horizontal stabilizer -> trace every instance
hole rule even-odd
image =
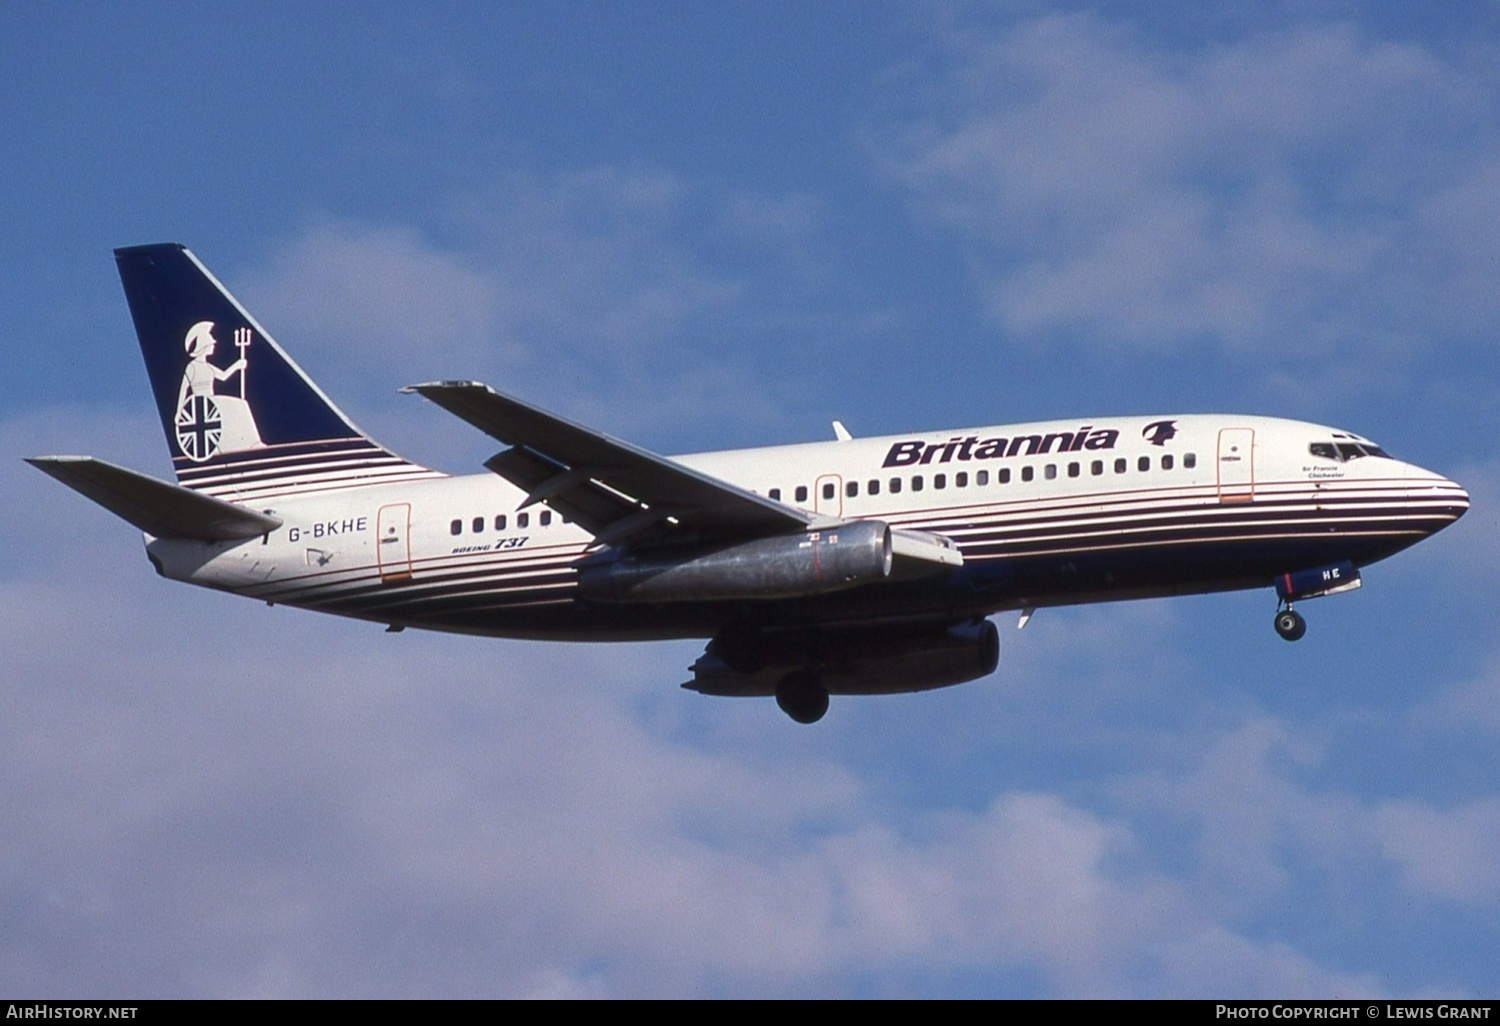
[[[282,525],[282,520],[87,456],[51,456],[30,458],[26,461],[143,531],[156,537],[214,541],[244,540],[262,535]]]

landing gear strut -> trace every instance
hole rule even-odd
[[[1278,611],[1274,619],[1274,627],[1277,633],[1284,639],[1288,641],[1297,641],[1305,635],[1307,628],[1304,618],[1292,609],[1289,603],[1284,609]]]
[[[811,724],[821,719],[828,709],[829,695],[816,674],[809,670],[797,670],[785,675],[778,684],[775,695],[778,706],[790,717],[798,723]]]

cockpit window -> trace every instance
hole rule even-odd
[[[1340,462],[1345,462],[1367,456],[1391,459],[1390,455],[1379,447],[1371,443],[1339,442],[1314,442],[1309,445],[1309,451],[1311,455]]]

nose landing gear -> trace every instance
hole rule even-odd
[[[1285,608],[1278,611],[1273,621],[1276,632],[1284,639],[1288,641],[1297,641],[1305,635],[1307,628],[1304,618],[1299,614],[1288,604]]]
[[[1293,601],[1331,595],[1353,590],[1361,586],[1360,573],[1350,561],[1282,574],[1273,580],[1279,601],[1274,623],[1275,631],[1286,641],[1297,641],[1306,634],[1306,624],[1303,618],[1292,609]]]

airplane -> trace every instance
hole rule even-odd
[[[711,696],[771,696],[794,721],[811,724],[826,714],[830,695],[914,692],[964,683],[994,672],[1000,649],[994,614],[1018,611],[1020,627],[1041,607],[1271,587],[1277,598],[1274,628],[1287,641],[1302,638],[1307,626],[1295,603],[1360,587],[1362,569],[1439,531],[1465,513],[1470,498],[1455,481],[1395,458],[1364,436],[1315,424],[1258,416],[1194,415],[1091,418],[856,439],[836,420],[834,441],[663,457],[472,381],[437,381],[407,387],[503,445],[478,474],[454,476],[405,460],[357,429],[190,251],[174,243],[116,249],[115,257],[172,457],[176,485],[88,456],[38,456],[27,461],[145,532],[146,556],[161,576],[266,601],[364,619],[398,632],[409,627],[498,637],[587,641],[709,638],[684,687]]]

